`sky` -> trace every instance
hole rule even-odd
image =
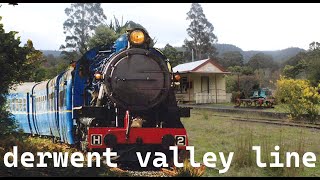
[[[218,38],[218,43],[225,44],[233,44],[245,51],[252,50],[279,50],[291,47],[299,47],[307,50],[311,41],[316,41],[320,42],[320,28],[319,17],[320,3],[212,3],[200,3],[207,19],[215,27],[213,32]],[[63,22],[68,18],[64,12],[65,8],[70,7],[70,3],[20,3],[16,6],[8,5],[8,3],[0,3],[0,15],[6,32],[12,31],[18,31],[23,45],[28,39],[32,40],[35,48],[42,50],[59,50],[60,45],[64,44],[66,35],[63,32]],[[102,3],[102,7],[109,22],[115,15],[119,20],[123,17],[124,22],[131,20],[144,26],[147,30],[152,38],[157,39],[156,47],[161,48],[168,43],[173,46],[181,46],[186,38],[190,39],[186,30],[190,23],[186,14],[191,9],[191,3]]]

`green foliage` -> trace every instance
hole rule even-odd
[[[283,71],[283,75],[290,78],[301,78],[308,79],[313,86],[316,86],[320,81],[320,70],[319,72],[320,64],[320,43],[318,42],[313,42],[309,44],[309,50],[306,52],[300,53],[295,56],[291,58],[283,64],[284,68]]]
[[[238,92],[238,91],[242,92],[245,97],[249,97],[252,96],[252,92],[258,88],[259,88],[259,81],[256,76],[252,75],[239,75],[239,78],[238,75],[230,75],[226,77],[226,92],[229,93]],[[238,94],[234,94],[236,98],[237,95]]]
[[[64,34],[68,34],[67,35],[65,40],[66,44],[61,46],[60,49],[65,49],[69,48],[77,51],[83,54],[88,50],[88,43],[90,36],[92,32],[97,26],[99,24],[106,20],[106,17],[101,6],[101,3],[72,3],[70,8],[65,8],[65,13],[69,18],[63,23]]]
[[[0,125],[1,123],[0,130],[0,137],[4,137],[5,135],[12,134],[17,128],[17,122],[9,116],[12,115],[5,109],[3,103],[2,106],[0,110]]]
[[[274,62],[272,56],[267,55],[263,53],[257,53],[257,54],[251,57],[247,64],[247,65],[255,70],[258,69],[270,68],[277,69],[278,67],[277,63]]]
[[[229,51],[227,52],[226,52],[222,54],[222,58],[220,60],[219,58],[219,63],[223,66],[227,68],[227,67],[236,66],[243,66],[244,62],[243,64],[244,59],[242,54],[238,51]]]
[[[302,72],[307,68],[307,65],[305,61],[304,60],[300,60],[297,64],[293,66],[289,65],[286,65],[283,70],[283,75],[288,78],[295,78]]]
[[[243,92],[245,97],[249,97],[252,96],[253,91],[259,88],[259,81],[255,76],[251,76],[243,75],[244,76],[240,76],[239,81],[240,79],[240,88],[241,92]]]
[[[20,37],[15,38],[18,32],[12,31],[6,33],[3,27],[3,23],[0,23],[0,65],[1,69],[0,74],[0,80],[1,84],[0,89],[0,135],[3,135],[9,133],[17,127],[13,119],[10,118],[10,114],[6,111],[5,104],[6,95],[8,94],[9,88],[13,85],[24,81],[33,80],[35,75],[35,71],[38,67],[42,60],[42,53],[34,48],[31,40],[28,40],[26,44],[22,47],[20,47]],[[0,18],[1,21],[1,15]]]
[[[166,45],[162,51],[163,53],[170,61],[171,66],[174,67],[177,65],[181,64],[184,61],[182,52],[177,51],[177,49],[176,49],[172,46],[170,44],[166,44]]]
[[[89,49],[99,46],[104,45],[110,45],[119,37],[116,33],[114,29],[112,29],[109,27],[105,25],[99,25],[95,30],[95,31],[94,35],[90,38],[88,43]]]
[[[319,96],[320,85],[316,87],[312,87],[309,80],[289,79],[282,77],[277,81],[277,85],[276,98],[280,102],[285,104],[288,109],[290,114],[293,119],[297,119],[302,118],[305,113],[309,119],[314,122],[318,117],[319,112],[320,94]]]
[[[104,25],[102,24],[97,27],[93,35],[89,40],[88,45],[89,49],[92,48],[103,45],[108,45],[106,46],[112,45],[113,42],[123,34],[126,33],[126,30],[134,28],[141,28],[145,30],[147,32],[145,28],[141,25],[132,21],[130,21],[126,22],[123,26],[122,23],[120,26],[118,19],[114,17],[114,23],[112,20],[111,23],[108,25]],[[151,39],[151,43],[153,44],[153,42]]]
[[[320,82],[320,70],[319,72],[320,66],[320,48],[316,48],[308,52],[306,57],[305,58],[307,63],[306,74],[308,80],[310,80],[311,84],[315,86],[316,85]]]
[[[192,21],[187,29],[188,34],[191,38],[190,42],[186,38],[184,47],[185,47],[190,53],[193,48],[195,55],[195,59],[199,60],[200,59],[208,58],[209,55],[209,57],[213,57],[217,54],[215,48],[213,45],[217,40],[216,36],[213,32],[214,28],[213,26],[206,18],[202,8],[200,4],[196,3],[192,3],[190,11],[187,14],[187,20],[188,20]]]
[[[226,93],[232,93],[233,91],[237,91],[238,89],[237,90],[238,86],[238,82],[235,76],[229,75],[225,77],[226,85]]]
[[[307,54],[307,52],[300,52],[294,56],[290,58],[282,64],[284,65],[282,66],[289,65],[294,66],[300,62],[302,60],[304,60]]]
[[[120,24],[118,19],[114,16],[114,21],[111,20],[111,21],[108,27],[113,30],[116,34],[120,35],[126,32],[126,26],[123,25],[123,20],[122,18],[121,24]],[[124,23],[126,24],[129,22]]]
[[[227,68],[227,70],[233,73],[237,73],[235,74],[240,73],[242,75],[253,75],[254,73],[254,71],[251,67],[247,66],[231,66]]]
[[[68,68],[70,63],[70,59],[65,59],[64,56],[55,57],[51,54],[48,55],[43,57],[46,59],[45,63],[43,63],[39,69],[40,72],[43,71],[44,80],[45,79],[51,79],[58,75],[59,73],[63,72]],[[40,76],[41,73],[39,73]]]

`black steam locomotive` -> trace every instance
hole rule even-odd
[[[9,98],[9,107],[23,130],[27,133],[56,137],[59,141],[74,145],[85,151],[91,150],[96,151],[112,148],[119,155],[113,160],[124,161],[137,161],[135,152],[145,152],[160,151],[170,155],[169,146],[177,146],[183,154],[188,142],[186,131],[179,117],[190,117],[190,109],[177,107],[173,83],[179,79],[172,71],[169,61],[160,50],[153,47],[153,41],[144,29],[135,28],[122,35],[111,45],[107,45],[94,48],[85,53],[79,60],[75,62],[73,67],[52,79],[38,83],[25,83],[17,87],[16,91],[11,91]]]

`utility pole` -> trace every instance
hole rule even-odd
[[[192,63],[194,60],[194,52],[192,48]]]

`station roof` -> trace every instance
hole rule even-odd
[[[173,72],[186,73],[190,72],[199,73],[218,73],[227,74],[231,72],[226,71],[225,68],[218,64],[214,59],[209,58],[207,59],[206,59],[195,61],[177,65],[173,68]]]

